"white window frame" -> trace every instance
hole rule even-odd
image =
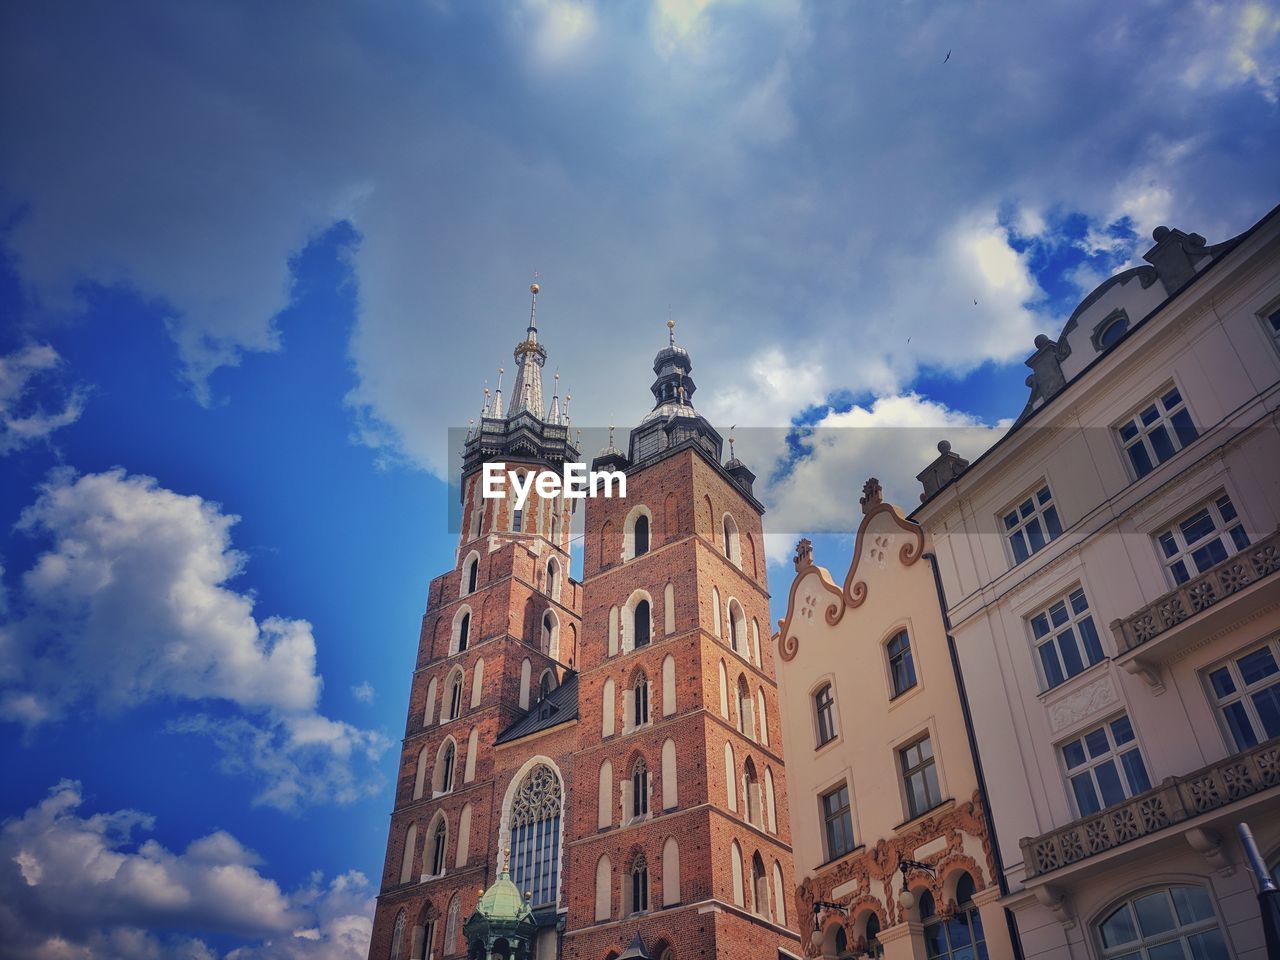
[[[1220,490],[1180,516],[1171,524],[1155,534],[1153,539],[1171,585],[1177,587],[1203,573],[1192,561],[1193,554],[1217,539],[1226,549],[1226,559],[1247,548],[1251,542],[1244,528],[1244,522],[1228,492]],[[1189,543],[1181,526],[1202,511],[1207,511],[1214,524],[1213,534]],[[1178,581],[1175,568],[1181,562],[1187,575],[1186,580]],[[1229,520],[1223,514],[1223,500],[1234,514]],[[1244,545],[1236,544],[1235,535],[1236,530],[1244,539]],[[1168,554],[1166,538],[1176,551]]]
[[[1015,500],[999,513],[997,524],[1003,535],[1011,566],[1016,566],[1028,560],[1054,540],[1061,536],[1064,529],[1061,512],[1048,480],[1045,478],[1036,483],[1031,489]],[[1029,530],[1033,523],[1038,523],[1044,538],[1040,547],[1032,548]],[[1015,536],[1020,534],[1027,549],[1027,555],[1020,559],[1013,545]],[[1051,510],[1058,533],[1052,533],[1048,518]],[[1007,521],[1010,515],[1016,516],[1016,521],[1011,527]],[[1030,513],[1022,513],[1029,501],[1032,508]],[[1047,501],[1041,501],[1041,493],[1048,493]]]
[[[818,815],[822,828],[822,842],[826,863],[845,856],[857,849],[859,845],[854,828],[853,813],[853,791],[847,779],[842,779],[832,783],[825,789],[819,791],[817,798]],[[849,848],[837,854],[832,849],[825,799],[841,790],[845,791],[847,804],[845,808],[848,825]]]
[[[1083,584],[1077,584],[1034,611],[1025,618],[1030,635],[1036,667],[1042,683],[1042,692],[1058,687],[1109,658],[1095,619],[1095,613]],[[1083,667],[1074,673],[1069,672],[1064,658],[1060,638],[1070,629]],[[1041,649],[1049,644],[1053,645],[1055,658],[1062,672],[1062,679],[1053,683],[1046,670]],[[1098,645],[1099,656],[1093,660],[1083,640],[1081,625],[1085,619],[1089,619]],[[1060,624],[1054,624],[1053,611],[1059,604],[1063,605],[1068,619]],[[1035,621],[1043,615],[1048,631],[1044,636],[1037,635]],[[1075,610],[1074,598],[1078,594],[1082,595],[1085,605],[1083,612]]]
[[[1241,745],[1237,743],[1225,713],[1226,708],[1236,703],[1242,703],[1257,744],[1268,739],[1252,695],[1280,684],[1280,675],[1272,674],[1252,684],[1245,683],[1238,664],[1239,660],[1265,648],[1269,649],[1275,662],[1280,665],[1280,636],[1274,636],[1266,641],[1246,647],[1217,662],[1203,672],[1207,693],[1213,706],[1228,746],[1233,753],[1251,749],[1251,745]],[[1236,689],[1230,693],[1221,695],[1216,692],[1212,678],[1221,669],[1226,669]]]
[[[937,751],[934,742],[934,731],[930,729],[895,748],[895,759],[903,797],[904,809],[909,822],[925,815],[942,803],[946,796],[943,785]],[[925,771],[930,765],[933,769],[933,782],[938,794],[926,807],[920,810],[912,810],[912,792],[910,786],[910,777],[916,773]],[[929,756],[913,766],[906,767],[906,753],[927,741],[930,747]],[[925,776],[926,794],[929,777]]]
[[[1150,789],[1153,785],[1149,767],[1135,728],[1127,712],[1123,711],[1100,723],[1094,724],[1055,745],[1070,804],[1077,816],[1092,816],[1108,808],[1095,770],[1110,763],[1116,771],[1124,794],[1123,802]],[[1088,774],[1100,806],[1098,810],[1085,813],[1080,807],[1073,783],[1073,778]],[[1146,787],[1131,783],[1129,770],[1122,760],[1123,756],[1136,751],[1147,781]],[[1108,746],[1107,751],[1096,757],[1090,756],[1085,738],[1099,731],[1104,731]],[[1079,741],[1084,752],[1084,761],[1075,767],[1069,766],[1066,756],[1066,748]],[[1113,725],[1122,720],[1127,721],[1133,738],[1121,744],[1116,741]]]
[[[1184,448],[1199,439],[1200,433],[1196,425],[1184,392],[1177,382],[1169,381],[1163,387],[1134,408],[1123,418],[1114,425],[1114,434],[1120,446],[1126,470],[1134,481],[1145,477],[1173,458]],[[1149,438],[1158,427],[1163,427],[1167,437],[1173,446],[1173,451],[1163,461],[1158,458]],[[1182,411],[1186,413],[1197,436],[1189,438],[1181,438],[1173,422],[1175,417]],[[1151,466],[1145,473],[1139,473],[1129,453],[1130,449],[1139,445],[1143,446]],[[1156,411],[1156,418],[1149,423],[1143,423],[1143,414],[1153,407]],[[1178,393],[1178,402],[1166,407],[1166,398],[1173,392]],[[1131,426],[1137,428],[1134,436],[1125,439],[1122,431]]]

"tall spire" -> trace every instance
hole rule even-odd
[[[544,411],[541,369],[546,360],[547,351],[537,340],[536,311],[536,299],[541,287],[536,280],[530,285],[531,301],[531,311],[525,339],[516,346],[514,356],[517,366],[516,380],[507,416],[512,417],[526,409],[541,419]]]
[[[562,422],[561,409],[558,390],[560,375],[558,371],[554,374],[554,380],[553,395],[550,407],[546,417],[546,423],[554,425],[561,425]]]

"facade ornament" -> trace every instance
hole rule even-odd
[[[793,563],[797,572],[805,568],[813,565],[813,546],[811,541],[807,538],[801,538],[796,545],[793,559]]]
[[[864,514],[870,513],[883,502],[883,495],[882,486],[876,477],[870,477],[863,486],[863,493],[860,502]]]

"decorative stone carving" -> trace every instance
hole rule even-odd
[[[1051,728],[1055,733],[1071,727],[1116,702],[1118,698],[1113,679],[1110,675],[1105,675],[1049,707],[1049,720]]]

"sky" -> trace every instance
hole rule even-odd
[[[477,415],[528,318],[528,283],[538,271],[540,330],[590,457],[609,422],[624,428],[648,411],[652,356],[665,342],[668,316],[693,357],[698,409],[736,439],[764,501],[775,618],[783,613],[795,537],[817,531],[817,560],[843,573],[863,481],[873,473],[908,511],[939,438],[972,460],[1022,409],[1034,336],[1056,336],[1075,305],[1106,276],[1139,261],[1162,223],[1220,241],[1246,230],[1280,200],[1280,9],[1273,2],[753,3],[724,0],[311,3],[47,3],[2,6],[0,14],[0,363],[0,763],[19,774],[0,778],[0,960],[180,957],[184,960],[353,960],[365,957],[420,618],[429,580],[454,564],[448,433]]]

